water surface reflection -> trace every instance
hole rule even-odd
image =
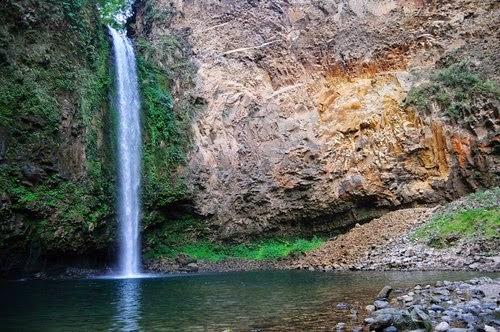
[[[118,291],[117,293],[119,297],[117,303],[116,314],[113,323],[113,330],[126,332],[133,331],[140,331],[141,305],[141,279],[134,278],[132,279],[122,279],[118,280]]]
[[[363,321],[361,315],[351,318],[352,310],[357,310],[370,303],[382,287],[388,284],[394,287],[412,287],[416,284],[432,283],[438,280],[462,280],[485,274],[481,273],[435,272],[375,272],[321,273],[302,271],[264,271],[256,272],[212,274],[155,278],[70,280],[15,282],[0,281],[0,331],[70,331],[75,332],[124,331],[222,331],[226,329],[234,331],[333,331],[337,322],[342,321],[351,324],[358,324]],[[350,307],[337,306],[340,302],[346,302]]]

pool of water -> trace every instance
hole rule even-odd
[[[370,303],[381,288],[387,284],[396,287],[411,287],[417,284],[426,284],[441,280],[463,280],[486,274],[453,272],[366,272],[326,273],[299,271],[261,271],[251,272],[204,274],[136,279],[98,279],[43,281],[0,281],[0,331],[223,331],[227,329],[235,331],[333,331],[337,322],[342,321],[351,325],[362,319],[351,317],[351,310],[361,308]],[[337,308],[338,303],[347,303],[353,307],[347,309]]]

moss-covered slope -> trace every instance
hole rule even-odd
[[[0,3],[0,97],[0,268],[6,270],[47,255],[70,256],[106,249],[113,237],[113,204],[111,118],[107,109],[108,90],[110,86],[109,64],[109,48],[104,27],[101,23],[95,0],[64,1],[28,0],[17,1],[7,0]]]

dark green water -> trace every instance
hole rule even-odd
[[[441,280],[464,280],[480,275],[471,273],[441,272],[371,272],[325,273],[298,271],[263,271],[219,274],[205,274],[142,279],[115,280],[107,279],[43,281],[0,281],[0,331],[221,331],[228,329],[235,331],[333,331],[337,322],[342,321],[350,325],[356,322],[350,316],[350,309],[343,310],[336,307],[339,302],[346,302],[359,309],[370,303],[381,288],[387,284],[397,287],[411,287],[417,284],[426,284]]]

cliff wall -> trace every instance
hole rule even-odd
[[[456,0],[450,1],[402,0],[380,1],[356,0],[325,1],[245,0],[145,0],[138,3],[136,16],[132,25],[133,33],[148,41],[156,51],[159,66],[168,67],[175,63],[176,54],[185,58],[194,66],[191,86],[182,78],[170,75],[175,111],[179,93],[201,105],[191,124],[192,140],[185,167],[180,172],[185,176],[197,213],[208,218],[217,237],[226,238],[296,230],[320,230],[343,227],[400,207],[435,203],[451,199],[482,187],[498,185],[498,64],[499,3],[493,0],[480,1]],[[167,38],[179,40],[173,48],[165,47]]]
[[[0,267],[1,271],[30,266],[40,268],[47,257],[55,259],[93,254],[96,258],[106,252],[114,237],[113,186],[112,119],[107,104],[111,81],[109,73],[109,49],[105,29],[100,20],[96,1],[13,1],[7,0],[0,3]]]

